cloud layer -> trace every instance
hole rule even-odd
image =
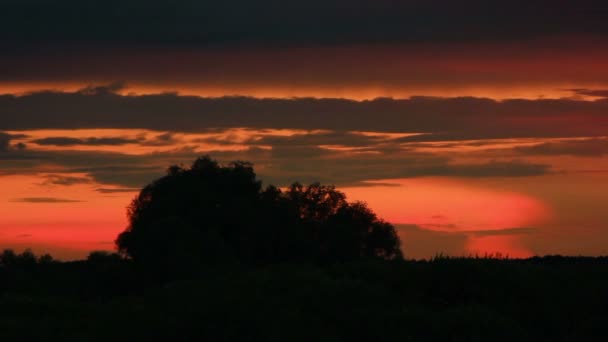
[[[75,41],[90,40],[100,42],[111,41],[211,45],[234,44],[321,44],[352,42],[438,41],[462,41],[492,39],[509,39],[542,35],[589,33],[603,34],[608,32],[608,27],[605,21],[606,5],[604,1],[590,0],[545,2],[538,0],[495,2],[472,0],[454,2],[438,0],[427,1],[357,0],[322,0],[285,2],[281,1],[256,1],[236,0],[228,3],[204,0],[182,0],[174,1],[142,0],[91,2],[72,0],[53,2],[39,1],[4,1],[0,6],[0,37],[5,41]]]
[[[260,99],[245,97],[206,98],[171,94],[136,96],[119,95],[105,88],[99,88],[92,92],[41,92],[22,96],[0,95],[0,108],[4,109],[0,120],[0,130],[19,130],[53,128],[81,129],[86,128],[142,128],[155,130],[184,131],[203,131],[213,128],[245,127],[258,128],[329,129],[340,131],[363,130],[386,132],[428,133],[435,134],[404,138],[408,141],[429,141],[455,139],[507,138],[520,137],[561,137],[605,135],[608,130],[608,100],[582,101],[568,99],[548,100],[509,100],[499,101],[483,98],[466,97],[460,98],[417,97],[401,100],[382,98],[371,101],[357,101],[341,99]],[[99,141],[91,138],[87,141],[68,141],[67,143],[93,144],[114,141]]]

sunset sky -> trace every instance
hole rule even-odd
[[[397,226],[406,258],[427,258],[439,253],[454,255],[498,253],[512,257],[552,254],[577,255],[608,255],[608,1],[570,1],[398,1],[380,0],[268,1],[144,0],[126,1],[29,0],[0,2],[0,247],[48,252],[61,259],[83,258],[92,250],[113,250],[115,236],[126,227],[126,207],[142,186],[162,175],[169,164],[190,164],[197,156],[208,155],[222,162],[250,160],[264,184],[286,185],[294,181],[334,184],[352,200],[365,200],[378,215]]]

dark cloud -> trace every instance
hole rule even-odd
[[[608,131],[608,100],[588,101],[579,101],[567,99],[549,100],[513,100],[497,101],[489,99],[468,97],[456,98],[417,97],[399,100],[384,98],[367,101],[357,101],[342,99],[318,99],[308,98],[286,99],[259,99],[244,97],[205,98],[172,94],[132,96],[123,96],[116,94],[97,94],[42,92],[22,96],[8,95],[0,96],[0,108],[4,109],[0,120],[0,130],[18,130],[52,128],[74,129],[83,128],[143,128],[166,131],[202,132],[229,127],[267,128],[326,129],[337,131],[365,130],[370,131],[428,133],[425,135],[403,138],[401,142],[527,137],[549,137],[599,136]]]
[[[516,121],[520,117],[506,114],[478,114],[472,108],[499,107],[506,103],[485,99],[468,98],[454,99],[432,98],[416,98],[409,100],[380,99],[372,101],[297,99],[288,100],[240,98],[224,98],[214,99],[171,95],[147,96],[122,96],[115,94],[103,94],[104,99],[131,102],[171,99],[172,103],[168,108],[183,101],[194,103],[206,110],[215,110],[214,115],[186,116],[168,115],[167,125],[175,123],[174,129],[186,129],[199,133],[218,133],[195,141],[181,142],[182,147],[176,150],[140,155],[130,155],[114,152],[50,151],[27,151],[6,154],[0,162],[6,171],[23,172],[56,165],[70,172],[83,173],[98,183],[136,189],[162,175],[167,166],[173,164],[190,164],[193,159],[203,154],[209,154],[223,162],[235,160],[248,160],[255,163],[257,172],[266,183],[284,185],[297,181],[304,183],[319,182],[340,185],[374,186],[369,180],[432,176],[471,177],[519,177],[544,175],[552,172],[550,165],[531,163],[524,160],[495,160],[483,158],[475,162],[457,162],[444,153],[417,152],[415,148],[426,142],[443,141],[449,144],[459,144],[461,139],[473,137],[492,137],[518,134],[519,125],[497,125],[486,120],[499,120],[503,115],[508,117],[505,122]],[[397,135],[369,134],[346,130],[352,128],[368,132],[373,125],[380,123],[381,131],[394,133],[399,121],[408,129],[396,130],[413,132],[428,130],[434,132],[415,136],[401,137]],[[151,137],[139,137],[137,142],[142,145],[169,145],[179,141],[173,131]],[[279,128],[294,128],[310,130],[289,136],[264,135],[269,124]],[[238,145],[246,149],[238,151],[220,150],[202,150],[195,144]],[[250,129],[248,139],[230,135],[229,129],[235,122]],[[99,95],[83,95],[79,92],[75,94],[47,93],[33,95],[78,97],[82,99],[97,99]],[[444,116],[446,120],[428,121],[435,111]],[[138,128],[157,128],[144,122],[143,119],[128,122],[144,123]],[[119,116],[111,117],[117,124],[128,113],[124,112]],[[324,126],[329,121],[332,125],[343,126],[333,131]],[[390,112],[388,123],[377,119]],[[341,123],[330,117],[334,113],[345,120]],[[154,122],[161,116],[148,115],[146,120]],[[460,114],[454,117],[448,114],[448,107]],[[538,125],[540,132],[546,134],[547,125]],[[529,101],[542,108],[545,101]],[[540,118],[551,118],[551,114],[543,113]],[[251,119],[252,113],[259,115],[261,119]],[[115,138],[94,138],[96,142]],[[242,115],[235,108],[246,108]],[[367,116],[369,121],[365,124],[362,118]],[[227,119],[224,115],[233,115],[233,119]],[[451,128],[456,133],[444,133]],[[282,121],[282,125],[276,125],[275,120]],[[314,113],[325,114],[324,119]],[[120,128],[119,124],[107,125]],[[187,113],[178,109],[175,113]],[[468,111],[457,109],[464,106]],[[150,106],[154,111],[159,106]],[[466,126],[460,121],[467,121]]]
[[[216,96],[241,94],[259,97],[286,97],[298,96],[364,98],[379,96],[407,97],[413,95],[433,95],[446,94],[479,95],[501,98],[523,96],[530,98],[569,96],[573,93],[563,86],[569,84],[584,86],[591,84],[604,85],[608,76],[608,70],[598,66],[608,58],[608,49],[598,47],[607,46],[608,34],[597,38],[583,37],[563,37],[530,39],[525,41],[487,41],[472,43],[365,44],[342,46],[302,47],[269,47],[251,46],[245,47],[153,46],[93,44],[68,48],[52,44],[34,51],[14,48],[0,54],[0,87],[18,93],[44,89],[72,89],[77,85],[112,83],[109,86],[90,86],[78,91],[84,95],[97,94],[101,96],[114,92],[133,93],[167,92]],[[118,80],[127,83],[113,83]]]
[[[476,164],[463,164],[465,165],[452,164],[426,169],[418,170],[423,175],[451,176],[466,177],[511,177],[538,176],[550,173],[550,166],[543,164],[536,164],[523,161],[514,160],[512,161],[491,161],[486,163]]]
[[[570,89],[574,94],[579,95],[590,96],[595,97],[608,98],[608,90],[606,89]]]
[[[138,192],[141,190],[138,188],[98,188],[94,190],[96,191],[103,194],[123,193],[128,192]]]
[[[551,172],[550,166],[517,160],[490,161],[473,163],[457,163],[448,157],[429,153],[422,153],[381,144],[372,146],[373,151],[357,152],[328,150],[314,145],[287,144],[282,146],[279,139],[270,149],[259,148],[254,145],[248,149],[237,151],[200,151],[189,148],[139,155],[132,155],[115,152],[63,151],[36,151],[30,150],[5,153],[0,158],[0,169],[6,172],[26,174],[28,173],[53,172],[59,167],[66,173],[86,174],[89,178],[99,183],[129,188],[139,188],[162,175],[169,165],[178,164],[189,165],[197,156],[208,154],[222,162],[237,160],[247,160],[255,163],[256,170],[266,184],[286,185],[296,181],[307,183],[318,181],[343,186],[347,185],[370,186],[369,180],[430,176],[481,177],[514,177],[543,175]]]
[[[165,134],[158,135],[156,138],[156,140],[164,142],[172,142],[174,139],[174,137],[172,133],[163,133]]]
[[[96,137],[83,138],[61,137],[47,137],[30,141],[39,145],[65,146],[86,145],[91,146],[114,145],[122,145],[129,144],[138,143],[142,140],[136,139],[125,138],[119,137],[104,137],[100,138]]]
[[[85,95],[101,95],[108,94],[106,95],[114,94],[126,88],[126,84],[123,82],[116,82],[105,85],[90,85],[79,90],[78,93]]]
[[[515,151],[524,155],[539,155],[543,156],[562,155],[568,155],[580,157],[600,157],[608,154],[608,139],[604,138],[599,138],[595,139],[570,140],[555,142],[548,142],[530,146],[519,146],[514,148]]]
[[[8,151],[8,150],[10,146],[11,136],[8,134],[0,132],[0,152],[3,152]]]
[[[585,34],[605,34],[608,30],[605,19],[607,6],[605,2],[597,0],[561,1],[527,0],[491,2],[480,0],[451,1],[437,0],[418,1],[364,0],[257,1],[237,0],[228,2],[201,0],[160,1],[156,0],[111,0],[100,2],[72,0],[54,1],[30,0],[26,1],[3,1],[0,5],[0,40],[13,43],[73,41],[162,43],[169,44],[179,43],[203,46],[234,44],[276,45],[281,44],[321,44],[361,42],[449,41],[527,38],[540,35]]]
[[[45,177],[45,181],[41,184],[46,185],[56,185],[69,186],[79,184],[86,184],[91,183],[92,179],[85,177],[80,177],[60,175],[49,175]]]
[[[26,174],[37,175],[41,173],[55,173],[59,167],[64,177],[70,177],[70,173],[79,174],[72,177],[81,177],[83,173],[92,181],[108,184],[130,187],[141,187],[152,180],[161,176],[169,165],[185,161],[189,163],[196,157],[197,153],[179,153],[151,154],[140,156],[107,152],[69,151],[39,151],[28,150],[24,151],[16,151],[0,154],[0,169],[6,174]]]
[[[69,199],[50,197],[27,197],[25,198],[17,198],[10,201],[15,202],[37,203],[70,203],[81,202],[83,201]]]
[[[299,147],[294,149],[278,148],[268,152],[268,156],[259,156],[245,159],[251,160],[262,166],[258,171],[266,180],[283,185],[296,181],[307,183],[317,181],[342,185],[370,186],[367,180],[435,176],[470,177],[513,177],[536,176],[552,173],[550,165],[535,164],[517,160],[507,161],[493,161],[471,164],[455,164],[448,158],[425,153],[418,153],[407,151],[396,152],[392,151],[369,154],[353,154],[330,151],[309,147]]]
[[[20,150],[24,150],[27,146],[23,143],[18,143],[14,145],[11,145],[11,140],[16,139],[23,138],[27,136],[23,134],[9,134],[4,132],[0,132],[0,152],[6,152],[13,149]]]
[[[149,146],[165,146],[173,144],[178,142],[177,138],[176,140],[174,133],[168,132],[158,135],[151,139],[145,139],[147,140],[141,142],[142,145]]]
[[[77,172],[85,172],[87,173],[98,182],[104,184],[116,185],[134,188],[140,188],[151,181],[164,175],[165,168],[151,167],[143,165],[137,165],[120,167],[122,166],[110,167],[93,167],[76,169]]]
[[[295,134],[291,136],[270,136],[256,137],[244,143],[266,146],[289,146],[290,148],[301,146],[339,145],[358,148],[372,148],[392,139],[383,139],[373,136],[366,136],[355,132],[339,131],[329,131],[327,132],[308,132],[299,134]]]

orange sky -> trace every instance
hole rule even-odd
[[[557,168],[553,174],[527,177],[427,177],[371,179],[358,185],[338,187],[345,192],[350,200],[364,200],[383,218],[397,225],[403,240],[405,256],[419,258],[428,257],[441,252],[458,255],[500,253],[514,257],[563,253],[604,254],[608,252],[598,241],[608,242],[608,233],[603,230],[608,219],[601,205],[608,200],[608,172],[579,173],[587,169],[608,170],[607,157],[529,156],[530,161],[551,161]],[[136,192],[120,185],[105,184],[86,172],[74,172],[57,161],[50,160],[34,169],[0,176],[0,218],[0,248],[32,247],[37,251],[49,251],[61,258],[76,258],[85,256],[90,250],[111,249],[114,238],[126,225],[126,207]],[[328,133],[321,130],[256,130],[236,128],[212,133],[177,133],[167,145],[146,145],[145,141],[119,146],[53,146],[37,145],[34,141],[47,137],[69,137],[83,139],[90,137],[129,137],[154,140],[165,133],[151,130],[111,129],[7,131],[19,136],[12,143],[25,143],[30,153],[77,151],[128,154],[136,158],[149,158],[159,153],[168,153],[197,144],[194,154],[218,148],[227,153],[248,153],[249,145],[263,138],[289,139],[298,136],[312,136]],[[488,159],[497,160],[513,148],[558,141],[576,141],[581,139],[560,138],[525,139],[499,139],[484,141],[458,141],[451,147],[418,146],[421,152],[442,156],[448,155],[459,163],[478,162]],[[272,159],[253,159],[260,174],[275,179],[290,170],[274,169]],[[413,134],[409,133],[353,132],[359,135],[375,139],[381,145]],[[353,153],[346,144],[345,149],[330,149],[334,160],[349,160]],[[569,234],[577,237],[577,248],[568,246],[567,241],[573,239]],[[419,145],[413,143],[402,146],[406,151]],[[162,158],[158,164],[159,174],[164,166]],[[217,141],[216,145],[205,143],[206,139]],[[190,163],[184,156],[182,162]]]
[[[398,226],[406,257],[425,258],[440,252],[455,255],[498,253],[515,257],[550,254],[608,255],[608,147],[608,40],[602,36],[586,36],[579,33],[521,38],[417,41],[353,41],[337,44],[202,45],[141,43],[125,44],[64,44],[16,49],[0,56],[0,106],[0,157],[0,248],[33,248],[38,252],[49,251],[61,259],[81,258],[93,249],[112,249],[115,236],[126,226],[126,207],[139,188],[159,176],[170,163],[190,163],[197,156],[207,153],[223,162],[239,159],[253,161],[261,179],[282,186],[294,181],[334,183],[353,200],[364,200],[382,217]],[[379,97],[407,99],[411,101],[360,101]],[[305,101],[303,97],[330,98],[323,101]],[[245,95],[249,99],[215,97]],[[143,98],[132,94],[155,94]],[[283,98],[263,102],[260,98]]]
[[[87,253],[90,249],[111,249],[113,239],[126,225],[125,208],[135,193],[100,194],[94,190],[101,186],[95,183],[69,186],[54,186],[41,183],[41,175],[33,176],[10,176],[0,177],[0,185],[5,190],[0,200],[3,204],[0,213],[3,218],[0,227],[4,247],[29,243],[33,247],[49,245]],[[498,230],[542,224],[551,218],[550,208],[540,200],[523,194],[487,189],[452,179],[441,179],[425,178],[396,181],[400,186],[352,187],[343,189],[351,200],[364,200],[382,217],[393,223],[417,224],[426,229],[454,233],[478,230]],[[523,256],[522,252],[512,250],[510,245],[501,245],[499,239],[509,240],[513,237],[497,237],[491,246],[465,246],[464,252],[500,252],[515,256]],[[411,242],[404,235],[405,248]],[[48,198],[55,198],[56,203],[46,202]],[[475,243],[475,237],[471,237],[468,242]],[[480,213],[477,209],[482,206],[484,210]]]
[[[134,193],[101,194],[94,190],[100,186],[94,183],[63,186],[44,184],[45,174],[30,175],[16,175],[0,177],[0,185],[3,190],[0,196],[0,218],[0,248],[21,247],[25,246],[41,251],[53,251],[54,256],[71,258],[85,256],[90,250],[112,249],[115,236],[126,226],[126,214],[125,209]]]
[[[111,250],[117,233],[126,228],[126,208],[139,189],[163,174],[170,164],[188,165],[197,157],[207,154],[223,163],[235,160],[251,161],[264,184],[286,185],[292,182],[334,184],[353,200],[365,200],[379,216],[397,225],[406,258],[427,258],[439,253],[458,255],[494,253],[516,257],[551,254],[580,255],[608,255],[608,83],[608,29],[605,3],[597,0],[557,1],[357,1],[253,2],[249,0],[217,1],[73,1],[0,1],[0,247],[50,252],[59,259],[80,259],[93,249]]]
[[[364,200],[382,217],[395,224],[418,225],[421,229],[465,237],[466,243],[458,250],[442,250],[426,240],[426,252],[410,252],[408,247],[422,242],[406,231],[401,231],[404,253],[410,257],[429,257],[441,252],[460,255],[494,253],[518,257],[550,253],[568,253],[573,250],[543,241],[545,235],[566,234],[562,239],[573,239],[572,234],[581,240],[580,231],[592,229],[596,234],[584,236],[577,247],[584,251],[587,243],[592,253],[606,253],[606,247],[598,249],[598,240],[608,242],[608,236],[600,228],[606,218],[599,205],[589,208],[578,208],[577,201],[594,200],[604,204],[608,197],[604,188],[598,190],[595,182],[576,183],[576,189],[564,188],[561,196],[548,191],[556,180],[550,177],[546,180],[517,180],[517,184],[501,178],[501,186],[488,185],[476,180],[462,180],[451,178],[422,178],[381,181],[390,182],[391,186],[355,187],[343,188],[350,200]],[[41,184],[41,176],[0,176],[0,184],[4,190],[0,200],[3,204],[0,210],[3,219],[0,225],[2,248],[29,246],[39,251],[53,251],[57,257],[82,257],[91,250],[112,249],[115,236],[126,226],[126,207],[136,193],[132,192],[104,194],[94,191],[101,185],[93,183],[66,187]],[[535,230],[522,236],[516,231],[511,234],[500,235],[501,231],[521,228]],[[55,198],[59,193],[66,202],[48,203],[44,199]],[[510,184],[515,188],[524,186],[531,193],[523,193],[521,189],[506,191]],[[563,183],[571,181],[574,177],[555,176]],[[594,181],[606,182],[608,175],[599,175]],[[567,198],[576,195],[576,201]],[[562,227],[567,224],[580,226]],[[478,231],[486,232],[479,237]],[[414,250],[422,249],[419,244]],[[493,230],[499,234],[491,235]]]

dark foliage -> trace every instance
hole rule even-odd
[[[399,239],[393,226],[381,220],[363,203],[347,203],[345,195],[331,186],[325,186],[317,183],[305,186],[294,182],[285,192],[273,186],[262,189],[261,182],[257,178],[251,163],[238,161],[223,167],[207,156],[196,160],[189,169],[172,165],[166,175],[146,186],[134,200],[128,210],[129,226],[116,240],[119,251],[139,263],[174,272],[186,272],[207,264],[236,262],[256,265],[292,261],[328,263],[370,257],[389,259],[401,258]]]
[[[223,341],[376,341],[607,341],[608,293],[607,258],[544,257],[521,260],[509,260],[478,258],[441,258],[429,261],[413,261],[368,259],[317,266],[289,263],[255,267],[224,266],[210,269],[194,278],[165,282],[151,282],[132,260],[106,253],[92,253],[88,260],[71,262],[48,262],[30,253],[20,254],[4,252],[0,267],[0,340],[5,341],[94,341],[122,340]]]

